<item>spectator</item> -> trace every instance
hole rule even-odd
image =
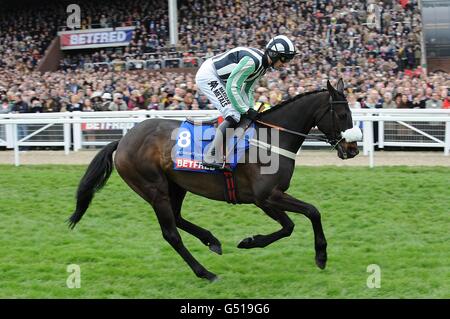
[[[440,98],[443,102],[444,101],[448,98],[448,94],[450,93],[448,89],[448,88],[445,87],[441,89],[440,94]]]
[[[401,97],[399,105],[396,107],[401,108],[412,108],[412,104],[408,99],[407,95],[406,94],[402,94]]]
[[[395,103],[392,99],[392,93],[390,92],[386,92],[383,97],[383,101],[382,108],[396,108],[396,104]]]
[[[130,100],[129,98],[128,105],[128,110],[135,110],[146,109],[145,106],[145,100],[139,90],[133,90],[131,93]]]
[[[353,94],[349,94],[347,97],[348,104],[351,110],[352,109],[360,109],[361,107],[361,106],[360,102],[358,102],[355,95]]]
[[[414,96],[411,106],[413,108],[424,108],[426,107],[425,102],[421,97],[421,96],[422,95],[418,94]]]
[[[394,100],[396,105],[396,108],[403,108],[402,103],[402,95],[401,93],[397,93]]]
[[[0,106],[0,114],[4,114],[9,113],[12,111],[13,105],[14,104],[10,103],[6,95],[2,95],[1,97]]]
[[[29,106],[22,98],[22,94],[19,92],[15,94],[14,98],[15,102],[12,108],[12,112],[15,113],[29,113]],[[22,139],[28,135],[28,125],[24,124],[19,124],[17,125],[18,133],[18,140]],[[28,147],[23,147],[23,150],[28,150]]]
[[[95,91],[90,98],[92,102],[92,107],[94,111],[102,111],[103,109],[102,92],[98,91]]]
[[[183,98],[182,98],[179,96],[173,96],[173,99],[172,97],[171,102],[167,108],[169,110],[182,110],[184,106],[184,103]]]
[[[263,112],[264,111],[267,110],[271,108],[271,105],[269,103],[269,99],[264,95],[262,95],[258,98],[256,106],[258,110],[261,106]]]
[[[104,92],[102,96],[102,100],[101,111],[109,111],[109,106],[111,102],[112,98],[111,93],[107,92]]]
[[[192,96],[192,93],[187,93],[183,99],[184,105],[183,109],[190,110],[194,109],[193,108],[194,100]],[[197,108],[198,110],[198,107]]]
[[[284,96],[284,100],[287,100],[294,97],[298,94],[295,87],[294,86],[290,86],[288,89],[288,91],[286,95]]]
[[[447,88],[447,95],[444,100],[443,103],[442,108],[446,109],[450,109],[450,92]]]
[[[124,111],[128,109],[126,104],[123,100],[123,95],[120,93],[114,93],[113,96],[113,101],[109,103],[108,108],[109,111]]]
[[[29,101],[31,102],[31,106],[30,111],[32,113],[42,113],[44,109],[42,103],[38,98],[34,97]]]
[[[198,98],[198,103],[199,109],[203,110],[208,109],[212,109],[212,105],[210,103],[208,99],[205,95],[200,95]]]
[[[280,101],[279,96],[275,93],[277,92],[271,92],[269,98],[269,102],[268,102],[270,106],[276,106]]]
[[[70,104],[67,105],[67,111],[71,112],[76,111],[83,111],[83,105],[84,104],[80,103],[80,97],[77,95],[72,95],[70,99]]]
[[[14,99],[15,102],[12,108],[12,112],[15,113],[29,113],[29,104],[22,100],[22,95],[19,91],[17,94],[16,92]]]
[[[428,108],[438,109],[442,108],[443,103],[442,102],[440,99],[439,95],[437,92],[433,92],[431,98],[426,103],[425,107]]]
[[[90,112],[94,111],[93,104],[91,99],[86,99],[84,102],[83,112]]]
[[[150,99],[150,102],[147,107],[148,110],[158,110],[162,109],[162,106],[157,95],[152,95]]]
[[[371,89],[368,97],[364,105],[365,108],[382,108],[382,103],[380,103],[379,94],[377,90],[375,89]]]

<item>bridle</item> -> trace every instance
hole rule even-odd
[[[322,136],[307,134],[295,131],[276,125],[259,120],[256,120],[256,122],[265,126],[273,128],[284,132],[303,137],[316,140],[323,141],[331,145],[334,150],[343,139],[340,133],[336,134],[336,114],[334,109],[334,105],[345,104],[348,102],[346,101],[333,101],[330,93],[328,108],[323,112],[323,113],[315,124],[317,126],[327,113],[331,111],[332,126],[333,136],[329,136],[325,134]]]
[[[327,136],[327,143],[328,143],[334,147],[331,149],[335,149],[337,145],[341,142],[343,138],[340,133],[336,134],[336,114],[334,109],[334,105],[338,105],[347,104],[347,101],[333,101],[333,100],[330,93],[329,102],[329,108],[326,109],[324,113],[315,124],[317,126],[324,116],[326,114],[327,114],[329,110],[331,112],[332,128],[332,132],[333,136],[331,138]]]

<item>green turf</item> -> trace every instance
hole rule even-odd
[[[190,195],[186,198],[183,211],[187,219],[208,229],[222,242],[224,254],[220,256],[211,252],[196,239],[182,231],[184,242],[196,258],[211,271],[220,276],[220,281],[213,283],[197,279],[188,267],[163,239],[152,209],[141,199],[114,173],[105,188],[95,198],[87,213],[74,231],[69,231],[64,222],[72,212],[76,187],[85,170],[84,166],[26,166],[18,168],[0,165],[0,297],[55,298],[325,298],[450,298],[450,168],[343,168],[329,167],[296,169],[289,194],[316,205],[322,213],[324,230],[327,237],[329,262],[325,271],[315,267],[311,224],[304,216],[290,213],[296,227],[291,237],[283,239],[263,249],[241,250],[235,247],[240,240],[251,235],[270,233],[280,227],[251,204],[234,206]],[[66,285],[68,264],[78,264],[81,268],[81,289],[69,289]],[[381,289],[369,289],[366,285],[368,264],[378,264],[381,268]]]

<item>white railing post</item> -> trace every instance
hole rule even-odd
[[[14,142],[13,138],[14,134],[13,132],[14,128],[12,124],[7,124],[5,125],[6,143],[6,147],[12,149],[10,148],[14,148]]]
[[[374,166],[374,141],[373,126],[373,122],[371,121],[367,121],[367,131],[364,133],[367,134],[366,139],[367,137],[367,141],[368,147],[367,145],[368,150],[369,160],[369,164],[370,168],[373,168]]]
[[[384,121],[378,121],[378,146],[380,149],[384,148]]]
[[[65,155],[69,155],[71,143],[71,124],[69,123],[65,123],[63,124],[64,134],[64,147]],[[71,116],[66,116],[65,119],[69,119],[70,117]]]
[[[450,119],[448,119],[445,124],[445,139],[444,154],[445,156],[449,156],[450,148]]]
[[[15,124],[11,124],[12,130],[12,137],[14,152],[14,162],[15,166],[19,166],[20,164],[19,150],[18,139],[18,135],[17,128],[18,130],[18,125],[14,123]]]
[[[82,138],[81,123],[79,122],[75,123],[74,122],[72,128],[73,130],[73,150],[76,152],[80,150],[82,146]],[[80,116],[81,112],[77,111],[76,111],[72,113],[72,115],[73,119],[80,120],[81,118]]]
[[[366,156],[369,154],[369,146],[370,148],[369,141],[369,133],[370,129],[369,127],[371,122],[366,120],[364,121],[363,122],[363,155]]]

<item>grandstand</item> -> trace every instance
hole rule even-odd
[[[285,34],[294,40],[300,54],[286,70],[270,72],[257,89],[255,101],[275,104],[288,97],[306,91],[322,88],[327,79],[345,78],[352,108],[450,108],[449,96],[450,76],[444,72],[426,74],[421,43],[422,28],[420,7],[416,0],[375,2],[370,0],[346,1],[309,0],[305,1],[229,0],[210,1],[202,0],[178,0],[178,42],[171,45],[168,0],[95,1],[78,0],[81,16],[79,28],[70,28],[67,23],[69,14],[66,10],[71,1],[42,0],[6,3],[0,14],[0,75],[1,113],[16,112],[46,112],[78,110],[86,111],[108,109],[103,105],[114,101],[100,98],[106,93],[122,95],[128,109],[207,109],[212,107],[197,90],[193,80],[194,71],[205,58],[239,45],[262,48],[273,34]],[[96,30],[120,30],[129,37],[120,46],[64,45],[68,34],[87,34]]]

